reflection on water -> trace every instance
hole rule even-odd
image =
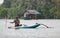
[[[1,19],[0,22],[0,38],[60,38],[60,29],[59,31],[60,27],[60,22],[59,24],[60,20],[21,20],[21,24],[32,25],[36,23],[44,24],[48,26],[55,27],[53,28],[45,28],[44,26],[40,26],[34,29],[17,29],[19,30],[13,29],[8,29],[9,26],[14,26],[14,24],[8,23],[14,20],[9,20]]]

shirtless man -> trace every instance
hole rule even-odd
[[[19,17],[16,17],[14,21],[10,23],[15,23],[15,28],[16,26],[22,26],[22,24],[21,25],[19,20]],[[20,24],[20,25],[19,24]]]

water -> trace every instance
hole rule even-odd
[[[19,30],[12,29],[8,29],[9,26],[14,26],[14,24],[9,23],[14,20],[10,19],[6,19],[8,20],[4,19],[0,19],[0,38],[60,38],[60,20],[45,20],[47,19],[43,20],[42,19],[40,20],[20,20],[21,22],[21,24],[32,25],[36,23],[44,24],[50,27],[54,27],[52,28],[47,28],[43,26],[40,26],[34,29],[17,29]]]

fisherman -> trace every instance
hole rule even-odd
[[[22,24],[20,24],[19,17],[17,16],[13,22],[10,23],[15,23],[15,27],[20,26],[22,26]]]

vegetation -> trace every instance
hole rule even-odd
[[[23,18],[23,13],[24,15],[25,10],[31,10],[29,9],[34,10],[36,10],[42,14],[36,15],[39,17],[37,18],[44,19],[60,19],[60,0],[4,0],[4,2],[0,7],[0,18],[5,18],[6,17],[10,19],[15,18],[15,16],[20,16],[18,17]]]

